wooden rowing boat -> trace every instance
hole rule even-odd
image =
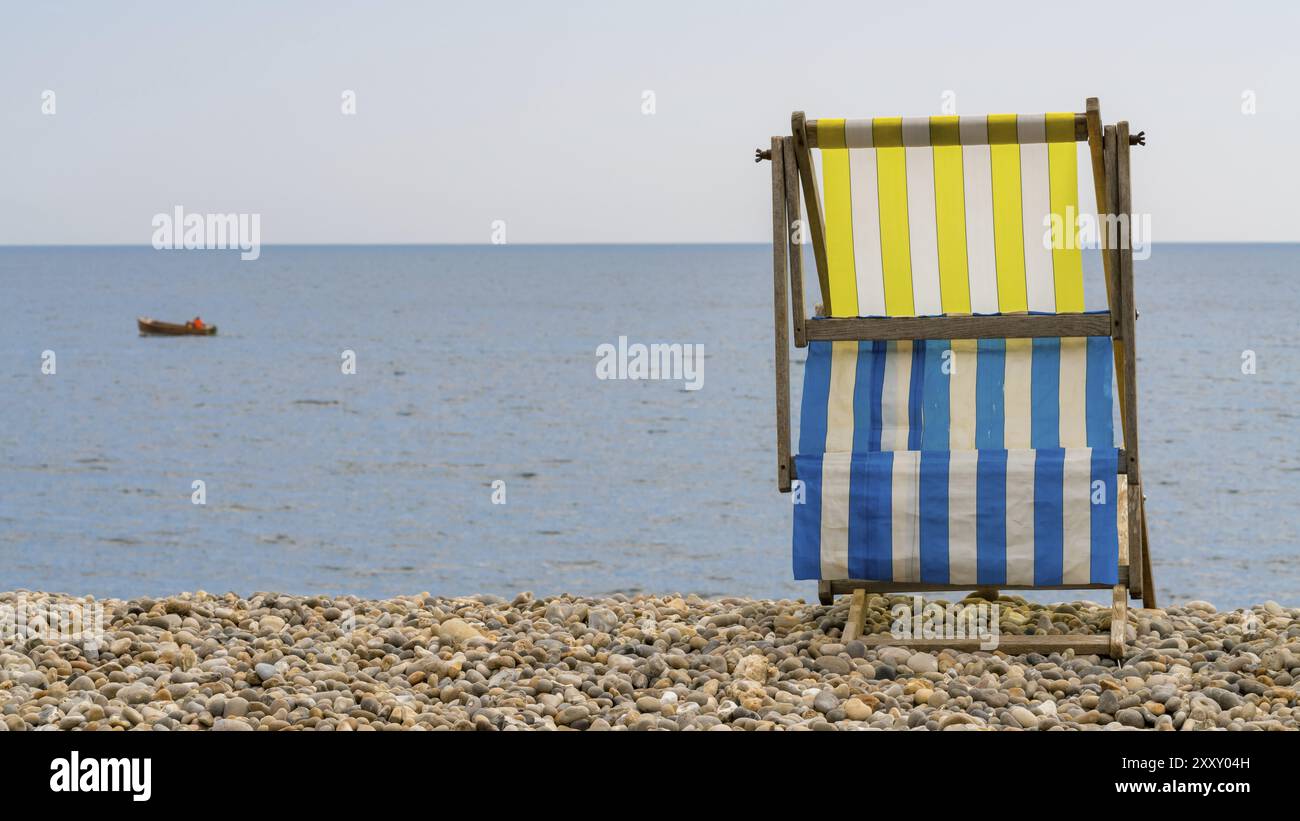
[[[163,322],[147,317],[137,317],[137,324],[141,335],[166,335],[170,336],[189,335],[216,335],[218,326],[212,325],[206,325],[202,328],[196,328],[189,324],[179,324]]]

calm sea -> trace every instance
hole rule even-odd
[[[0,248],[0,589],[28,588],[121,597],[192,590],[396,594],[679,592],[814,597],[814,585],[790,579],[790,500],[775,489],[770,248],[745,246],[267,247],[255,263],[227,251],[186,252],[128,248]],[[1262,601],[1300,602],[1300,383],[1294,354],[1300,245],[1163,245],[1137,267],[1141,432],[1157,582],[1165,602],[1199,598],[1232,608]],[[595,376],[596,348],[621,336],[633,342],[701,343],[705,352],[703,389],[690,392],[681,382],[601,381]],[[197,313],[221,329],[216,338],[141,338],[134,327],[137,314],[181,322]],[[41,374],[44,351],[54,351],[57,373]],[[205,482],[206,505],[192,504],[194,481]],[[341,372],[346,350],[355,352],[356,374]],[[504,482],[505,504],[492,504],[496,481]],[[1242,373],[1252,351],[1257,373]]]

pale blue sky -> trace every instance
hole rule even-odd
[[[768,171],[752,162],[752,149],[788,129],[790,110],[804,108],[810,117],[937,114],[944,90],[956,92],[958,113],[1081,109],[1085,96],[1099,95],[1107,122],[1123,118],[1149,134],[1149,147],[1134,155],[1134,208],[1151,212],[1155,241],[1300,241],[1294,193],[1300,189],[1300,51],[1293,46],[1300,16],[1295,3],[1099,2],[1087,3],[758,3],[751,2],[459,3],[36,3],[5,0],[0,20],[0,244],[149,243],[152,216],[179,204],[191,212],[260,212],[263,243],[488,242],[493,219],[506,220],[509,242],[750,242],[769,238]],[[357,116],[339,113],[344,88],[357,92]],[[42,91],[55,91],[57,114],[41,114]],[[657,113],[641,114],[642,91],[655,91]],[[1242,114],[1242,94],[1255,93],[1257,114]]]

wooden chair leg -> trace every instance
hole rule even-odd
[[[1127,514],[1126,518],[1127,532],[1127,552],[1129,564],[1128,586],[1130,595],[1136,600],[1143,597],[1145,588],[1142,531],[1141,525],[1142,519],[1141,487],[1130,475],[1128,479],[1126,500]]]
[[[1126,637],[1127,613],[1127,600],[1128,594],[1124,585],[1116,585],[1113,589],[1112,618],[1109,649],[1110,656],[1118,660],[1124,657]]]
[[[850,608],[841,640],[846,643],[858,639],[861,635],[865,625],[866,591],[862,589],[855,589],[852,595]]]
[[[820,604],[824,606],[831,606],[834,602],[834,596],[832,592],[831,583],[828,581],[819,581],[818,586],[818,596]]]
[[[1141,511],[1142,520],[1141,525],[1141,534],[1143,549],[1142,553],[1144,586],[1143,591],[1143,607],[1150,609],[1154,609],[1158,607],[1151,566],[1149,543],[1145,513],[1145,504],[1143,504]]]
[[[1128,483],[1128,475],[1120,474],[1117,478],[1117,494],[1118,514],[1117,521],[1119,549],[1119,564],[1121,568],[1128,568],[1128,584],[1126,588],[1128,594],[1135,602],[1143,597],[1143,590],[1140,586],[1144,577],[1142,562],[1141,528],[1137,525],[1142,508],[1138,505],[1134,490]]]
[[[790,492],[792,487],[790,441],[790,401],[787,276],[787,245],[788,225],[785,211],[786,201],[783,138],[773,137],[771,141],[773,242],[775,375],[776,379],[776,410],[778,489],[783,493]]]

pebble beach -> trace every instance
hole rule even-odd
[[[848,597],[829,607],[798,600],[704,599],[688,596],[457,598],[417,595],[378,600],[257,593],[247,598],[203,593],[95,602],[103,622],[95,641],[51,639],[49,612],[90,600],[18,590],[0,594],[0,614],[23,616],[0,637],[0,731],[65,730],[371,731],[378,730],[650,730],[695,731],[810,730],[1295,730],[1299,711],[1300,610],[1268,602],[1247,610],[1220,612],[1204,601],[1158,610],[1129,610],[1128,653],[1123,661],[1066,653],[1014,655],[998,652],[928,652],[842,641]],[[1083,632],[1109,634],[1111,609],[1085,601],[1042,606],[1005,594],[998,601],[1002,634]],[[911,597],[869,596],[868,633],[888,630],[890,607]]]

